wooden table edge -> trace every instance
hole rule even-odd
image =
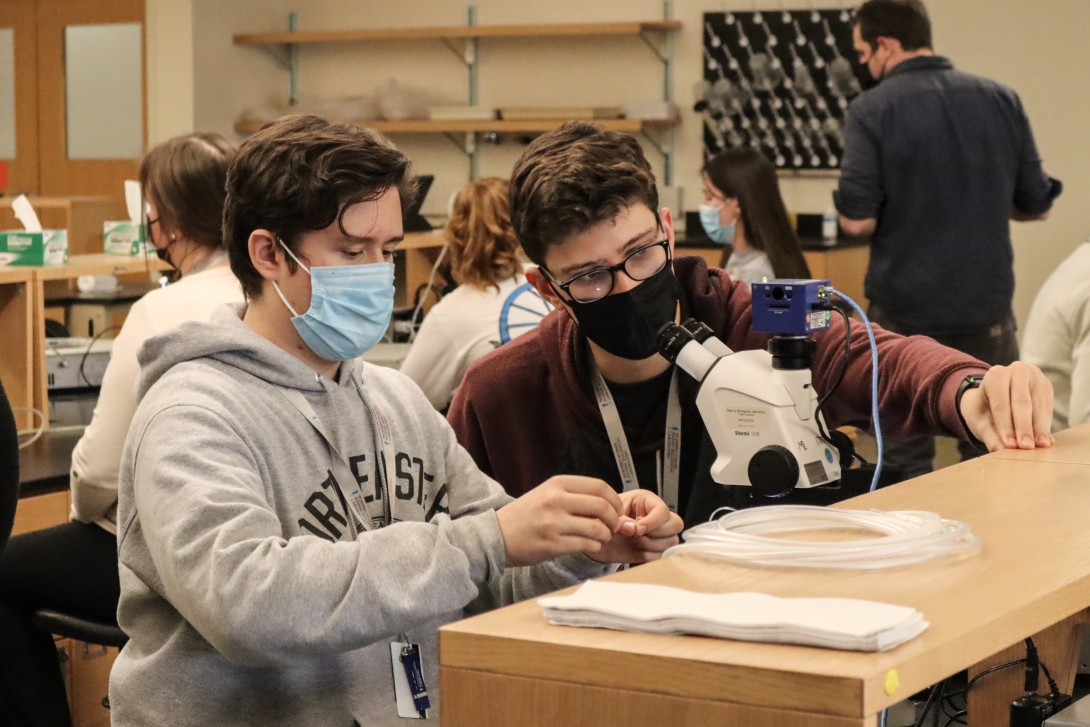
[[[626,668],[613,674],[599,669],[595,680],[587,680],[585,671],[614,658],[618,652],[604,647],[536,642],[534,659],[518,670],[506,669],[493,662],[483,663],[475,657],[483,649],[500,651],[518,648],[525,640],[504,636],[495,636],[456,630],[450,625],[441,628],[439,635],[440,667],[463,669],[499,675],[657,694],[665,696],[712,700],[741,705],[812,712],[847,717],[862,717],[864,707],[864,681],[857,678],[811,674],[737,664],[719,663],[673,656],[624,653]],[[757,682],[767,683],[769,690],[777,690],[786,676],[803,678],[805,689],[822,695],[826,703],[816,707],[813,699],[798,699],[799,683],[795,682],[786,700],[754,699],[753,684]],[[701,672],[700,684],[675,676],[694,667]],[[561,669],[542,668],[552,658],[566,663]],[[674,679],[656,678],[663,664]],[[717,691],[711,694],[706,688],[709,683],[717,684]],[[643,673],[636,681],[632,680],[632,673]]]

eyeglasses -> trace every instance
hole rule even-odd
[[[147,226],[150,232],[151,227],[156,224],[158,223],[160,218],[156,217],[158,218],[151,219],[153,218],[148,218],[147,221]]]
[[[581,303],[592,303],[607,296],[613,291],[617,272],[622,271],[633,281],[640,282],[649,279],[664,269],[670,260],[669,247],[669,238],[636,249],[620,263],[610,267],[597,268],[577,276],[564,283],[555,280],[550,272],[545,270],[552,282],[575,301]]]

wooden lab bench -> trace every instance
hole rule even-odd
[[[967,523],[983,542],[982,553],[969,559],[874,572],[803,572],[739,567],[690,555],[677,556],[610,576],[608,580],[668,585],[700,592],[756,591],[783,597],[840,597],[859,598],[917,608],[931,625],[922,635],[887,653],[860,653],[791,646],[550,626],[533,600],[443,627],[440,632],[441,718],[444,727],[540,726],[627,727],[722,725],[753,727],[873,727],[881,710],[966,668],[971,676],[991,666],[1025,656],[1024,639],[1033,636],[1042,659],[1066,694],[1072,691],[1083,625],[1090,609],[1090,424],[1059,434],[1054,448],[1024,452],[1009,450],[963,463],[842,503],[841,507],[932,511]],[[969,692],[969,726],[1006,726],[1010,701],[1022,695],[1023,669],[1010,667],[986,676]]]

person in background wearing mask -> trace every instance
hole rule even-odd
[[[0,724],[12,727],[71,724],[64,683],[52,635],[34,630],[30,620],[34,610],[51,609],[108,624],[115,620],[120,589],[117,565],[117,507],[119,471],[125,439],[137,407],[134,389],[139,372],[137,352],[146,340],[187,320],[207,320],[218,305],[242,300],[241,286],[230,270],[221,235],[227,168],[237,147],[216,133],[176,137],[149,150],[138,169],[142,192],[151,209],[150,238],[163,259],[174,264],[177,282],[146,294],[132,306],[113,344],[92,420],[73,451],[71,475],[71,523],[14,537],[0,558]]]
[[[708,325],[732,350],[764,349],[770,336],[753,332],[750,286],[707,266],[701,257],[674,257],[674,227],[669,208],[659,209],[655,178],[636,138],[585,122],[570,122],[532,142],[516,164],[511,181],[511,221],[527,256],[537,265],[526,270],[527,277],[556,308],[535,330],[472,365],[453,401],[448,417],[461,443],[481,468],[517,495],[551,472],[602,478],[619,491],[637,487],[659,492],[690,526],[706,520],[716,507],[791,502],[791,495],[771,500],[754,495],[748,487],[726,488],[712,482],[709,469],[716,454],[695,404],[698,383],[657,354],[657,333],[664,324],[694,317]],[[961,438],[978,437],[997,451],[1016,432],[1033,446],[1050,446],[1051,388],[1039,369],[1022,363],[989,369],[977,360],[924,338],[904,338],[882,330],[876,332],[881,380],[878,404],[884,426],[902,435],[945,434]],[[829,425],[870,426],[870,353],[862,324],[854,322],[850,363],[843,383],[826,404]],[[843,366],[844,323],[835,319],[828,330],[814,334],[813,387],[819,394],[829,389]]]
[[[446,410],[469,364],[495,349],[501,340],[500,323],[502,309],[525,282],[522,256],[510,222],[506,180],[492,177],[478,180],[457,191],[444,231],[447,241],[452,277],[459,286],[433,306],[426,316],[400,369],[419,386],[437,410]],[[508,330],[513,339],[533,328],[524,324]]]
[[[374,132],[301,115],[272,123],[243,143],[228,173],[224,230],[232,268],[243,286],[247,303],[219,308],[210,323],[188,323],[148,341],[142,349],[138,407],[122,466],[118,538],[122,591],[117,620],[130,637],[111,673],[112,724],[119,727],[170,725],[394,725],[438,704],[437,627],[471,612],[552,591],[613,570],[609,564],[651,561],[677,540],[682,522],[652,493],[615,494],[604,482],[582,477],[556,476],[514,502],[476,467],[420,390],[398,371],[366,364],[358,357],[383,338],[394,306],[394,249],[403,238],[402,207],[415,192],[408,159]],[[427,691],[395,697],[395,682],[403,677]]]
[[[703,229],[714,242],[730,246],[724,253],[720,265],[732,279],[748,283],[761,282],[767,279],[809,279],[810,272],[790,222],[780,191],[775,166],[757,150],[748,146],[721,152],[702,168],[703,204],[699,207]]]
[[[932,54],[930,21],[922,0],[868,0],[857,11],[853,40],[861,62],[880,83],[851,102],[845,123],[842,171],[834,200],[843,230],[850,235],[873,235],[865,288],[872,320],[888,330],[907,335],[923,334],[990,364],[1007,365],[1019,359],[1012,303],[1014,288],[1013,257],[1009,220],[1045,220],[1062,184],[1044,173],[1027,116],[1017,94],[1007,86],[956,70],[948,59]],[[931,436],[895,441],[885,444],[886,462],[909,478],[931,471],[936,448]],[[963,459],[985,452],[965,439],[958,444]]]

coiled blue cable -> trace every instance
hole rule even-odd
[[[839,297],[851,306],[860,316],[866,328],[872,355],[872,417],[877,445],[877,459],[870,489],[872,492],[876,490],[882,470],[883,452],[883,444],[878,405],[878,352],[872,324],[863,309],[851,298],[835,288],[829,287],[828,292]]]

